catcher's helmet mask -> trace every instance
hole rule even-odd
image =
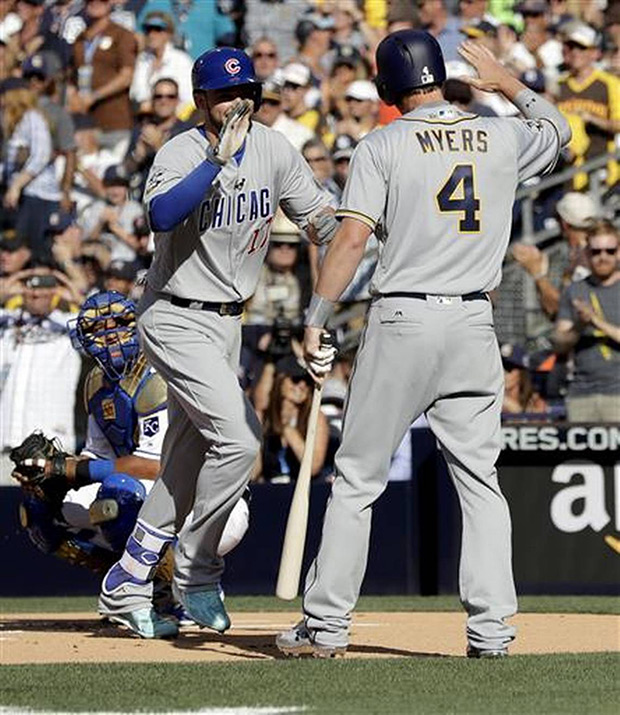
[[[133,302],[117,291],[105,291],[89,297],[84,303],[77,317],[70,326],[70,336],[74,347],[94,359],[111,381],[118,381],[130,370],[140,351],[136,325],[136,310]]]
[[[402,95],[416,89],[429,89],[442,86],[446,78],[445,64],[439,43],[430,33],[416,30],[401,30],[391,34],[382,40],[376,51],[377,73],[375,81],[379,95],[387,105],[395,105]]]
[[[244,51],[235,48],[221,47],[204,52],[194,63],[192,70],[192,85],[194,92],[243,87],[248,96],[253,100],[255,111],[260,107],[262,92],[262,85],[256,77],[252,60]]]

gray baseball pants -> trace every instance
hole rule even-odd
[[[189,512],[193,510],[192,519],[180,536],[175,556],[175,581],[183,591],[196,591],[219,581],[224,567],[223,559],[217,556],[217,549],[229,515],[247,485],[261,442],[261,426],[252,405],[239,385],[237,374],[241,344],[241,318],[174,306],[167,299],[147,294],[142,300],[139,329],[142,346],[149,360],[167,382],[169,427],[164,440],[161,471],[140,512],[139,518],[158,529],[172,534],[181,529]]]
[[[345,408],[342,443],[336,455],[336,477],[326,512],[320,550],[306,577],[303,607],[308,627],[317,630],[316,641],[324,645],[347,645],[351,613],[358,599],[366,567],[373,505],[385,489],[391,456],[414,420],[424,412],[444,454],[459,498],[463,519],[459,582],[461,600],[467,612],[467,637],[470,644],[483,649],[499,649],[514,639],[515,629],[504,622],[517,608],[511,561],[511,525],[508,507],[498,483],[495,465],[500,449],[500,419],[503,391],[503,371],[494,329],[491,303],[483,300],[463,301],[459,298],[428,297],[423,299],[384,297],[372,303],[355,365]]]

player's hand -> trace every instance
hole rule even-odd
[[[458,78],[463,82],[483,91],[490,92],[494,92],[500,90],[502,83],[511,76],[490,50],[478,42],[467,40],[458,48],[459,54],[478,72],[478,78],[474,77],[465,76]]]
[[[317,383],[321,384],[332,368],[337,351],[334,345],[321,343],[321,336],[330,334],[324,328],[309,326],[305,328],[304,343],[304,359],[308,370],[311,376]]]
[[[253,100],[236,98],[226,113],[221,131],[220,132],[218,142],[213,152],[215,161],[222,165],[226,164],[237,152],[243,144],[250,126],[250,121],[254,106]]]

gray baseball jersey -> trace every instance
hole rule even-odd
[[[253,294],[268,247],[270,228],[279,203],[289,218],[303,227],[309,215],[322,206],[329,204],[329,197],[320,189],[304,159],[281,134],[254,122],[248,135],[243,156],[239,165],[235,159],[224,166],[204,199],[188,218],[169,232],[155,234],[155,255],[148,279],[149,286],[156,291],[172,294],[183,298],[210,301],[244,301]],[[208,142],[201,128],[194,128],[175,137],[162,147],[156,156],[148,178],[145,193],[146,208],[153,198],[169,189],[205,160]]]
[[[560,148],[559,133],[551,123],[475,117],[443,103],[423,106],[364,138],[355,150],[339,216],[359,219],[374,229],[380,222],[383,247],[373,282],[375,294],[349,386],[340,447],[335,458],[336,475],[325,517],[320,550],[307,575],[303,606],[307,624],[320,646],[341,647],[348,643],[351,614],[359,594],[367,560],[373,503],[385,489],[392,454],[415,419],[424,412],[443,452],[462,507],[463,529],[459,579],[461,600],[468,612],[467,639],[471,648],[503,652],[516,632],[505,620],[515,613],[517,604],[511,566],[510,516],[499,486],[495,464],[499,454],[503,375],[490,302],[484,294],[500,282],[502,261],[509,237],[516,184],[552,165]]]
[[[366,136],[356,148],[338,216],[359,218],[373,228],[380,224],[381,258],[371,286],[374,293],[410,291],[455,295],[494,289],[501,281],[501,266],[509,239],[515,190],[518,183],[553,166],[560,148],[557,130],[550,122],[482,117],[463,112],[447,103],[418,109],[396,120],[389,126]]]

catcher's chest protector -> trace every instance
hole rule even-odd
[[[125,456],[133,453],[137,445],[138,435],[138,417],[135,403],[145,382],[149,380],[149,368],[142,359],[138,363],[128,376],[118,383],[114,383],[105,378],[100,368],[95,368],[89,376],[86,386],[86,402],[88,414],[93,416],[97,424],[107,439],[118,457]]]

